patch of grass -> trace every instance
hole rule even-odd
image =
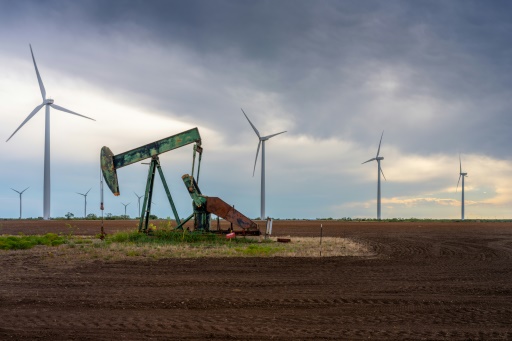
[[[69,237],[73,236],[76,231],[77,230],[78,230],[80,229],[75,226],[77,225],[72,225],[68,223],[65,224],[68,230],[68,235]]]
[[[26,236],[22,234],[15,236],[0,236],[0,250],[16,250],[29,249],[37,245],[54,246],[62,245],[51,250],[40,248],[29,252],[41,253],[45,260],[58,263],[64,261],[67,267],[69,262],[93,261],[100,259],[109,261],[138,260],[154,260],[170,258],[203,258],[212,257],[216,258],[237,257],[328,257],[351,256],[374,256],[369,248],[362,244],[345,238],[323,237],[321,246],[317,237],[291,237],[291,243],[278,243],[276,236],[265,240],[257,237],[238,237],[227,240],[223,235],[185,231],[175,231],[168,229],[157,229],[152,231],[152,235],[148,236],[135,230],[131,232],[121,232],[106,236],[106,240],[90,237],[50,234],[35,236]]]
[[[213,245],[236,244],[241,244],[254,243],[255,239],[243,238],[238,238],[230,240],[225,239],[222,235],[212,233],[192,232],[185,230],[181,231],[164,228],[165,229],[150,229],[151,233],[150,235],[136,231],[128,232],[120,232],[107,236],[106,241],[112,243],[125,243],[137,245],[147,245],[145,244],[162,245],[189,244],[200,244],[204,246]]]
[[[129,250],[126,252],[126,256],[133,257],[139,256],[142,254],[139,251],[135,250]]]
[[[73,241],[75,244],[91,244],[94,242],[90,239],[88,239],[82,238],[82,239],[74,238]]]
[[[0,237],[0,249],[5,250],[16,250],[29,249],[37,245],[56,246],[66,243],[67,239],[63,236],[52,233],[48,233],[41,236],[42,235],[27,236],[23,235],[13,236],[4,236]]]
[[[170,230],[161,230],[155,229],[150,236],[137,231],[129,232],[122,232],[111,235],[102,243],[93,244],[94,247],[101,248],[102,252],[127,257],[151,258],[153,259],[170,258],[227,257],[319,257],[354,256],[367,256],[371,254],[368,248],[356,242],[344,238],[324,237],[321,246],[318,238],[294,237],[291,243],[278,243],[275,237],[265,240],[260,238],[240,237],[228,240],[221,235],[195,232]]]

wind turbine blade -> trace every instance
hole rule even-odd
[[[27,188],[22,191],[21,194],[29,188],[28,186]]]
[[[376,158],[372,158],[372,159],[366,161],[361,164],[369,163],[368,162],[376,160]]]
[[[281,132],[274,134],[264,137],[265,139],[269,139],[277,135],[287,132],[288,131],[284,131],[282,132]]]
[[[84,194],[87,195],[89,193],[92,188],[91,188]]]
[[[378,149],[376,157],[379,157],[381,144],[382,139],[383,135],[384,130],[381,135],[381,136]]]
[[[382,168],[380,168],[380,170],[385,180],[386,182],[387,180],[383,172]]]
[[[36,64],[32,49],[31,45],[29,44],[33,61],[35,68],[36,73],[40,89],[43,101],[47,100],[46,99],[46,92]]]
[[[14,132],[6,141],[6,142],[10,140],[19,129],[28,121],[46,104],[42,103],[33,110],[21,124]]]
[[[462,175],[459,175],[459,179],[457,184],[456,191],[457,193],[459,182],[460,184],[460,179]]]
[[[459,153],[459,157],[460,169],[460,173],[462,173],[461,162],[461,157]]]
[[[258,144],[256,156],[254,166],[253,173],[253,177],[255,173],[255,169],[257,161],[258,156],[261,143],[261,139]]]
[[[247,115],[245,113],[241,107],[241,109],[244,115],[252,127],[258,137],[261,138],[260,135],[259,131],[256,128],[249,119]]]
[[[11,187],[12,190],[20,194],[22,194],[20,192],[12,188]]]
[[[69,113],[85,118],[95,121],[96,120],[89,117],[79,114],[75,112],[74,112],[62,107],[55,104],[51,104],[49,105],[55,109],[65,112]]]

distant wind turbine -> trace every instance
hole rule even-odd
[[[138,199],[138,210],[139,214],[141,214],[140,203],[140,201],[143,196],[144,195],[140,195],[140,196],[136,193],[134,191],[134,193]]]
[[[122,205],[124,205],[125,210],[125,214],[123,215],[127,216],[126,211],[127,206],[130,204],[131,204],[131,202],[127,204],[122,203]]]
[[[259,132],[249,119],[245,112],[241,109],[244,115],[252,127],[259,139],[255,161],[253,172],[254,177],[255,169],[259,152],[260,146],[261,145],[262,152],[261,163],[261,210],[260,219],[263,220],[265,219],[265,141],[266,141],[275,136],[287,132],[285,131],[281,132],[267,136],[261,137]]]
[[[22,196],[23,192],[24,192],[30,187],[28,187],[22,191],[21,192],[16,190],[12,188],[11,189],[19,194],[20,202],[20,215],[19,219],[22,219]]]
[[[380,161],[384,159],[384,157],[379,156],[380,152],[381,143],[384,130],[381,135],[381,136],[377,153],[375,157],[364,162],[361,164],[364,164],[371,161],[377,161],[378,167],[378,173],[377,194],[377,219],[380,220],[381,218],[381,181],[380,177],[381,173],[385,180],[387,180],[386,179],[383,172],[381,168]]]
[[[50,107],[60,111],[86,118],[94,121],[95,120],[54,104],[54,100],[46,97],[46,92],[40,75],[36,64],[31,45],[29,45],[41,93],[43,102],[34,109],[14,132],[7,140],[6,142],[10,140],[23,125],[27,122],[45,105],[45,138],[44,161],[44,186],[43,209],[43,218],[46,220],[50,219],[50,141]]]
[[[461,220],[464,220],[465,218],[464,196],[464,179],[467,175],[467,173],[463,172],[462,173],[461,158],[459,153],[459,162],[460,166],[459,179],[457,185],[456,191],[458,190],[458,186],[461,179],[462,177],[462,182],[461,186],[462,190],[461,199]]]
[[[84,212],[84,218],[88,217],[87,216],[87,196],[89,192],[92,188],[90,188],[85,194],[81,193],[76,192],[78,193],[77,194],[84,196],[85,201]]]

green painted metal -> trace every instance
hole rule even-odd
[[[139,224],[139,232],[147,232],[148,227],[152,196],[153,191],[155,172],[157,162],[158,164],[158,160],[155,156],[152,160],[149,167],[147,180],[145,194]]]
[[[157,168],[167,196],[173,212],[177,225],[181,225],[181,221],[179,217],[178,213],[173,200],[168,186],[166,181],[162,170],[161,169],[160,163],[158,161]]]
[[[235,224],[243,229],[244,233],[259,234],[259,230],[257,224],[247,217],[219,198],[204,196],[199,189],[198,185],[193,176],[185,174],[182,179],[193,201],[194,217],[194,229],[199,230],[210,231],[210,216],[212,213],[230,222]]]
[[[202,155],[202,151],[203,151],[202,147],[196,144],[195,146],[194,144],[194,156],[196,152],[199,153],[198,167],[197,174],[197,183],[199,183],[200,170]],[[193,176],[193,173],[192,174]]]
[[[178,225],[182,225],[181,221],[178,214],[173,200],[168,186],[161,168],[158,156],[153,156],[149,167],[144,200],[140,217],[139,226],[139,232],[147,232],[150,217],[151,207],[151,201],[153,193],[155,174],[157,169],[159,174],[165,190],[175,218]]]
[[[210,231],[210,213],[206,209],[207,198],[202,195],[196,182],[192,176],[185,174],[182,178],[192,200],[193,211],[194,219],[194,230],[201,231]]]
[[[147,158],[152,157],[195,142],[200,144],[201,138],[197,127],[189,130],[151,143],[114,156],[114,165],[116,169],[126,166],[133,163],[141,161]]]
[[[115,196],[119,196],[119,187],[117,174],[114,165],[114,155],[108,147],[104,146],[101,150],[100,155],[100,160],[102,173],[105,180],[108,186]]]
[[[184,132],[165,138],[131,150],[117,155],[114,155],[108,147],[104,146],[101,150],[100,158],[102,173],[109,188],[110,188],[114,195],[118,196],[120,194],[118,178],[117,175],[116,170],[120,168],[166,152],[195,142],[197,145],[201,145],[201,138],[197,127]]]
[[[101,150],[101,169],[108,186],[115,195],[119,195],[119,185],[116,170],[120,168],[147,158],[152,158],[149,168],[143,205],[140,214],[139,231],[147,233],[150,215],[155,175],[157,169],[160,176],[170,204],[177,223],[177,228],[180,228],[193,217],[195,230],[210,231],[210,217],[212,213],[240,226],[245,232],[259,232],[257,225],[248,218],[220,199],[215,197],[209,197],[202,195],[197,182],[194,177],[196,154],[199,154],[197,169],[197,179],[199,179],[202,154],[201,139],[197,127],[189,130],[131,150],[115,156],[108,147],[104,146]],[[180,219],[159,162],[158,155],[165,152],[187,145],[194,142],[192,169],[192,175],[185,174],[182,178],[193,201],[193,214],[184,220]]]
[[[182,179],[184,183],[188,190],[190,196],[197,207],[202,207],[202,206],[206,207],[206,197],[202,195],[200,190],[199,190],[198,186],[193,177],[187,174],[186,174],[182,176]]]
[[[181,224],[177,225],[176,229],[181,230],[183,229],[183,225],[187,223],[190,219],[194,217],[194,213],[193,212],[190,216],[185,219],[181,221]]]

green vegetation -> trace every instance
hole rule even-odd
[[[146,256],[159,257],[148,251],[148,247],[154,250],[160,248],[173,248],[171,252],[177,255],[192,257],[215,256],[258,256],[262,257],[275,255],[277,253],[286,251],[284,247],[277,245],[276,241],[266,240],[262,240],[261,238],[239,237],[232,239],[226,239],[225,236],[213,233],[193,232],[186,230],[176,230],[172,229],[171,221],[160,223],[158,228],[152,224],[149,225],[150,235],[141,233],[136,230],[129,232],[120,232],[107,236],[104,243],[111,248],[125,248],[125,255],[131,257]]]
[[[62,246],[49,253],[52,259],[57,257],[62,259],[85,260],[99,259],[110,260],[122,260],[128,258],[148,259],[179,258],[227,257],[317,257],[320,253],[325,256],[368,255],[369,251],[365,246],[342,238],[324,238],[321,245],[318,238],[304,238],[294,237],[292,243],[278,243],[275,237],[270,238],[238,236],[232,239],[227,239],[225,235],[213,233],[198,232],[186,230],[176,230],[172,227],[174,222],[169,219],[157,223],[159,227],[149,224],[149,234],[141,233],[136,229],[126,232],[120,232],[107,235],[105,239],[101,239],[99,235],[92,237],[78,236],[74,234],[80,229],[70,221],[65,223],[67,231],[58,234],[50,233],[43,235],[36,235],[0,236],[0,250],[26,250],[38,245],[51,247]]]
[[[120,232],[106,237],[104,247],[113,250],[119,251],[128,257],[156,258],[175,257],[181,258],[212,257],[269,257],[279,255],[295,255],[298,245],[284,245],[276,242],[276,240],[265,240],[255,237],[239,237],[232,239],[227,239],[222,235],[212,233],[192,232],[185,230],[175,230],[164,228],[157,228],[150,224],[152,232],[148,235],[137,231],[127,232]],[[316,243],[314,249],[319,248]]]
[[[169,222],[160,224],[162,228],[157,228],[151,224],[151,235],[140,233],[136,230],[129,232],[120,232],[106,236],[105,240],[100,240],[99,236],[91,237],[76,236],[72,234],[76,227],[66,223],[70,231],[66,234],[58,234],[48,233],[44,235],[36,235],[28,236],[21,234],[17,236],[0,236],[0,250],[26,250],[38,245],[55,247],[55,251],[49,252],[43,250],[43,256],[64,261],[90,261],[95,259],[114,260],[124,260],[128,258],[146,259],[185,258],[228,257],[318,257],[320,253],[324,256],[366,256],[372,253],[363,245],[345,238],[324,237],[321,245],[318,238],[294,237],[292,242],[284,244],[277,242],[277,238],[263,239],[259,237],[238,237],[231,239],[226,239],[224,235],[208,233],[191,232],[187,230],[172,230]]]
[[[108,243],[127,243],[137,245],[143,245],[147,244],[162,245],[187,244],[207,246],[231,244],[240,244],[255,243],[255,239],[243,238],[238,238],[230,240],[224,238],[224,236],[212,233],[195,232],[191,232],[187,230],[175,230],[168,228],[155,228],[155,226],[150,223],[150,235],[141,233],[136,230],[129,232],[119,232],[112,235],[108,235],[105,241]]]
[[[40,235],[30,236],[21,235],[17,236],[0,236],[0,250],[14,250],[29,249],[37,245],[56,246],[63,244],[67,242],[67,238],[63,236],[52,233],[48,233],[41,236]]]

